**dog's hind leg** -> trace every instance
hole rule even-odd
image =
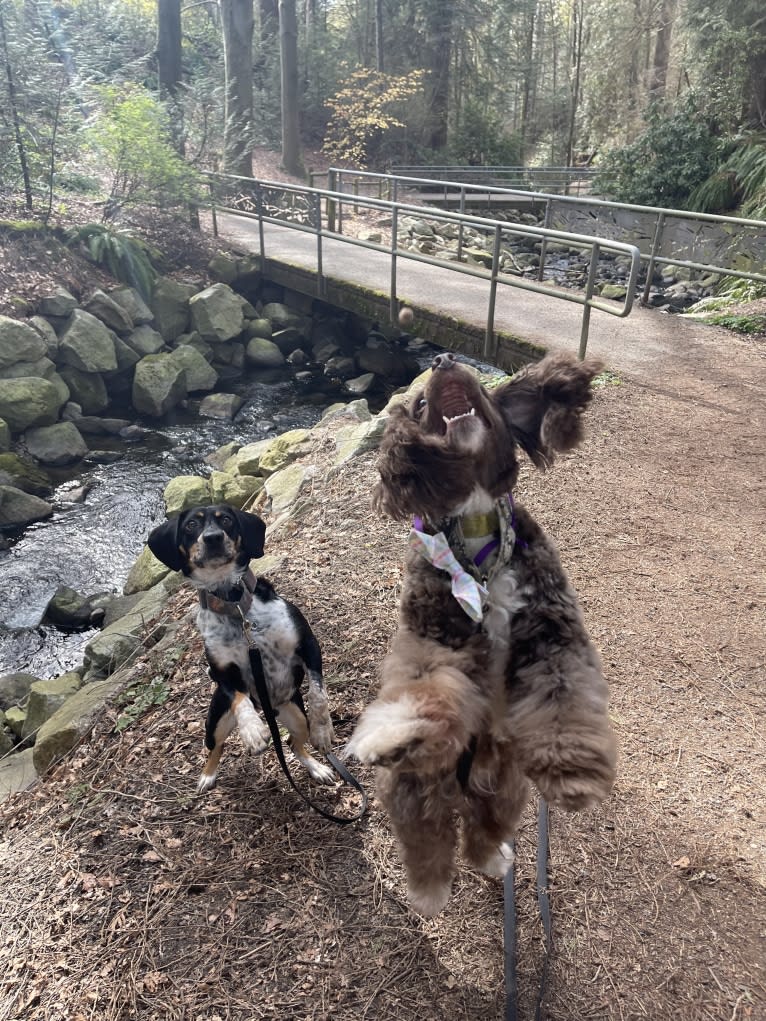
[[[456,818],[450,806],[432,786],[432,780],[427,787],[416,774],[380,769],[378,773],[378,794],[386,809],[396,836],[406,873],[408,900],[413,909],[423,916],[432,917],[442,910],[450,897],[454,872],[454,859],[457,840]]]
[[[290,701],[279,706],[276,710],[278,721],[286,727],[290,735],[289,740],[291,749],[298,760],[304,767],[315,781],[325,784],[334,783],[335,775],[331,767],[319,761],[312,756],[307,747],[309,736],[309,730],[305,714],[294,701]]]
[[[231,708],[232,704],[231,694],[217,685],[211,700],[206,721],[205,740],[205,745],[208,750],[208,755],[197,785],[198,793],[204,793],[212,789],[216,783],[219,764],[225,741],[236,725],[236,720]]]
[[[548,801],[571,811],[577,811],[602,801],[610,793],[616,773],[617,744],[607,711],[608,692],[595,649],[589,646],[581,650],[564,647],[517,671],[511,691],[508,721],[522,769]]]
[[[330,751],[334,735],[323,678],[321,648],[315,636],[309,632],[297,650],[305,665],[308,681],[308,692],[307,696],[309,729],[311,742],[319,751],[326,752]]]
[[[529,784],[518,767],[512,746],[508,744],[493,744],[489,747],[479,749],[465,786],[465,796],[458,808],[463,821],[463,852],[466,860],[480,871],[490,876],[503,877],[513,861],[510,844],[529,796]]]

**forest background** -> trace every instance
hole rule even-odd
[[[304,153],[314,151],[337,164],[383,169],[398,163],[513,165],[594,165],[601,170],[599,190],[618,200],[755,216],[766,214],[766,17],[760,0],[395,0],[67,0],[0,0],[0,199],[14,198],[43,218],[66,213],[68,196],[100,194],[103,220],[114,220],[134,203],[183,210],[201,194],[201,170],[251,175],[253,146],[279,149],[286,172],[304,174]]]

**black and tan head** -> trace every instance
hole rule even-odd
[[[173,570],[180,570],[196,585],[211,589],[234,584],[247,568],[250,559],[264,556],[265,524],[259,516],[224,505],[212,505],[189,509],[159,525],[149,535],[148,546],[156,558]]]
[[[599,363],[562,354],[546,356],[491,391],[482,386],[474,372],[446,351],[434,358],[431,374],[422,390],[416,392],[408,404],[393,409],[382,441],[378,465],[381,480],[374,491],[374,506],[395,519],[404,519],[415,513],[435,521],[461,513],[469,506],[476,511],[513,489],[519,470],[517,452],[520,447],[540,469],[547,467],[557,453],[572,449],[582,438],[582,413],[592,397],[590,384],[601,368]]]

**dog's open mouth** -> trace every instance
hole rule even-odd
[[[481,416],[477,414],[476,408],[461,379],[455,378],[444,384],[440,389],[437,399],[433,402],[438,409],[439,419],[435,424],[443,435],[449,436],[454,432],[462,432],[464,426],[460,423],[470,423],[469,429],[473,429],[476,424],[484,426]]]

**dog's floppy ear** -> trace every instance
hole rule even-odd
[[[535,464],[543,469],[553,460],[555,453],[568,451],[578,445],[583,435],[582,414],[592,397],[591,382],[602,369],[601,363],[592,359],[581,361],[569,354],[558,354],[547,357],[525,369],[493,392],[492,399],[504,417],[514,437]]]
[[[174,571],[182,570],[186,562],[179,548],[180,525],[182,514],[167,520],[154,528],[149,535],[147,542],[150,550],[157,559]]]
[[[249,558],[261,558],[264,554],[264,545],[266,526],[262,519],[257,515],[232,508],[232,512],[236,518],[243,544],[242,551],[247,554]]]

